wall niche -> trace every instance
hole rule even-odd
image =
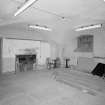
[[[73,51],[78,52],[93,52],[93,35],[82,35],[78,37],[77,38],[77,48]]]

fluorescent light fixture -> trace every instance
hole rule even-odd
[[[15,16],[17,16],[18,15],[30,6],[35,2],[39,1],[37,0],[29,0],[19,9],[18,9],[14,15]]]
[[[102,27],[102,24],[95,24],[97,25],[92,25],[80,27],[75,30],[75,31],[79,31],[91,29],[98,28]]]
[[[47,27],[36,25],[29,25],[29,28],[42,30],[51,31],[52,31],[52,29]]]

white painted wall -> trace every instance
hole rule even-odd
[[[3,72],[7,72],[8,71],[10,72],[15,70],[15,55],[17,54],[21,54],[23,50],[27,48],[36,49],[36,53],[34,53],[38,55],[37,56],[38,64],[43,65],[41,64],[45,64],[45,62],[46,58],[51,56],[50,53],[50,46],[49,44],[45,42],[35,41],[24,40],[8,39],[3,39]]]
[[[64,56],[67,57],[72,58],[76,58],[77,59],[79,57],[86,57],[91,58],[95,56],[104,57],[105,57],[105,45],[104,47],[105,43],[105,28],[103,25],[103,28],[99,29],[88,30],[84,31],[77,32],[73,31],[70,31],[66,33],[66,36],[64,40],[64,46],[65,44],[64,50],[65,48],[64,52]],[[74,52],[74,51],[77,47],[77,38],[79,35],[83,35],[85,34],[89,34],[94,36],[94,37],[93,52],[87,53],[89,52]],[[97,60],[96,60],[97,62],[99,61]],[[101,62],[100,59],[99,62]],[[71,59],[73,60],[75,59]]]
[[[40,63],[41,65],[45,65],[46,63],[46,59],[47,57],[51,57],[51,48],[49,44],[45,42],[41,42],[40,45]]]
[[[45,34],[46,33],[41,32],[36,30],[37,31],[33,31],[26,29],[19,29],[15,27],[11,27],[8,25],[9,26],[4,27],[6,26],[2,27],[0,27],[0,36],[6,38],[13,38],[22,39],[26,39],[39,40],[47,40],[47,38]]]
[[[75,32],[73,28],[73,30],[68,29],[70,28],[68,27],[69,28],[65,27],[60,27],[60,24],[59,26],[59,30],[56,32],[52,32],[54,31],[50,32],[52,33],[36,31],[33,32],[28,30],[26,31],[21,29],[9,28],[9,26],[4,28],[2,28],[0,29],[0,33],[2,33],[2,37],[19,38],[28,39],[41,40],[48,41],[48,39],[50,43],[51,39],[56,42],[52,44],[52,43],[50,44],[51,48],[51,58],[62,57],[60,58],[64,57],[68,57],[72,58],[72,61],[75,65],[76,63],[77,58],[81,56],[83,57],[87,57],[92,58],[94,56],[98,56],[105,57],[105,46],[104,48],[105,42],[105,27],[104,25],[102,29],[96,29],[84,31],[79,32]],[[76,40],[79,35],[83,35],[84,34],[89,34],[94,35],[94,51],[91,53],[74,52],[74,51],[77,47],[77,40]],[[39,59],[43,59],[43,62],[45,58],[41,58]],[[63,30],[61,29],[65,28],[65,30]],[[45,50],[43,49],[42,49],[43,51]]]
[[[51,58],[55,59],[59,54],[58,55],[58,50],[56,41],[52,40],[55,39],[56,39],[60,41],[61,42],[58,38],[55,38],[56,35],[57,37],[57,33],[53,32],[54,31],[50,32],[37,30],[31,30],[26,27],[28,25],[26,24],[24,28],[22,27],[20,26],[22,25],[17,26],[15,25],[11,26],[11,24],[9,25],[0,27],[0,36],[4,38],[8,38],[23,39],[38,40],[42,42],[47,42],[49,43],[51,48],[50,50],[52,51],[50,51],[51,55],[50,53]],[[45,58],[42,58],[42,56],[38,57],[40,58],[39,61],[41,65],[41,63],[43,64],[41,60],[43,59],[43,62]],[[44,49],[41,48],[41,51],[42,49],[45,53]]]

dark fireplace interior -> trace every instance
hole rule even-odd
[[[15,68],[15,72],[20,71],[20,72],[24,71],[33,70],[33,64],[36,63],[36,55],[34,54],[30,54],[32,55],[16,55],[16,59]]]

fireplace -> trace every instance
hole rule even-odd
[[[15,62],[15,72],[21,72],[26,71],[33,70],[33,64],[37,63],[36,62],[36,54],[21,54],[23,55],[20,54],[18,55],[16,55],[15,59],[16,57]]]

